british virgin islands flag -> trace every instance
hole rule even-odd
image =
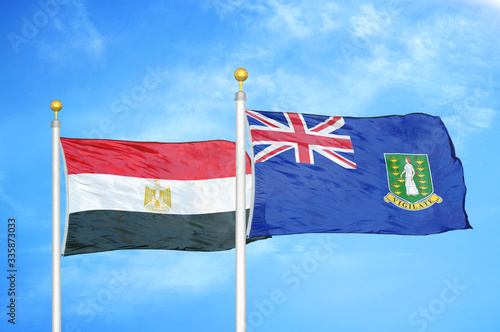
[[[253,209],[248,228],[249,237],[287,234],[332,232],[419,235],[435,234],[452,230],[471,228],[464,207],[466,190],[461,162],[456,156],[449,134],[440,118],[424,114],[363,118],[328,116],[247,110],[246,115],[253,148]]]

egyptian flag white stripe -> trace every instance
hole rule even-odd
[[[168,249],[206,251],[224,250],[234,248],[235,173],[235,142],[215,141],[184,143],[133,142],[126,141],[77,139],[61,138],[61,142],[67,178],[67,219],[63,255],[69,255],[123,249]],[[249,161],[247,165],[247,191],[250,192],[251,179]],[[152,203],[153,210],[147,208]]]
[[[146,185],[152,187],[157,179],[150,179],[104,174],[73,174],[68,176],[68,184],[70,189],[69,200],[69,213],[93,210],[116,210],[145,212],[144,198]],[[235,186],[235,177],[205,180],[178,181],[174,180],[158,180],[163,187],[169,187],[171,191],[171,205],[168,212],[172,214],[201,214],[234,211],[235,207],[235,198],[233,193]],[[251,182],[251,175],[246,175],[247,199],[246,207],[250,208]]]

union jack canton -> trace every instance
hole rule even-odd
[[[295,160],[297,163],[310,164],[314,164],[314,151],[343,167],[349,169],[357,169],[356,164],[339,154],[338,152],[350,153],[354,153],[353,147],[350,136],[333,134],[337,130],[343,127],[345,123],[343,117],[325,117],[325,120],[311,127],[308,126],[302,114],[290,113],[282,113],[285,121],[281,122],[265,115],[261,112],[246,110],[247,117],[257,120],[249,124],[253,145],[269,145],[256,154],[254,158],[255,163],[266,161],[288,150],[293,149],[295,153]]]

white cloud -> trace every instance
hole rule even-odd
[[[473,125],[477,128],[482,129],[491,128],[494,118],[495,117],[497,112],[490,108],[482,107],[478,107],[473,113],[474,115],[470,117],[470,120],[472,124]]]
[[[253,27],[262,26],[267,27],[266,32],[271,31],[280,35],[282,39],[296,38],[301,39],[309,37],[317,33],[327,33],[339,28],[338,6],[332,2],[320,0],[305,2],[297,0],[280,1],[274,0],[240,1],[242,0],[210,0],[209,5],[205,4],[206,8],[213,8],[216,12],[221,20],[234,19],[236,25],[244,21]]]
[[[450,1],[462,3],[467,3],[475,5],[480,4],[484,4],[490,6],[490,8],[497,9],[495,10],[500,10],[500,0],[452,0]]]
[[[249,62],[251,60],[257,60],[263,64],[271,64],[275,56],[277,51],[275,45],[271,44],[266,45],[265,47],[258,45],[246,43],[241,43],[243,44],[230,54],[230,58],[234,58],[243,63]]]
[[[352,24],[353,35],[360,38],[366,38],[371,36],[375,36],[383,34],[386,29],[392,22],[392,18],[390,18],[396,14],[392,13],[392,14],[386,10],[379,10],[375,9],[374,5],[370,3],[366,5],[362,5],[361,8],[363,15],[359,16],[353,16],[350,20],[351,26]]]
[[[353,82],[357,85],[366,87],[365,96],[376,96],[382,91],[394,88],[404,87],[420,97],[419,103],[428,107],[422,111],[431,112],[437,111],[446,115],[454,113],[452,105],[458,102],[460,98],[475,93],[468,90],[467,85],[472,83],[470,77],[472,73],[477,75],[478,71],[491,66],[492,62],[484,61],[484,49],[492,50],[491,45],[496,45],[492,38],[491,17],[487,17],[482,21],[476,20],[473,12],[457,10],[451,13],[437,10],[417,20],[413,19],[411,7],[403,6],[397,15],[390,15],[391,10],[369,4],[360,7],[362,15],[356,14],[350,19],[352,33],[349,52],[346,61],[346,71],[342,81]],[[479,121],[476,125],[469,121],[468,125],[476,129],[482,128],[488,121]],[[488,100],[479,100],[477,107],[489,109]],[[385,24],[387,29],[378,29],[378,27]],[[492,112],[483,112],[491,117]],[[454,72],[449,71],[453,66]],[[390,34],[385,30],[391,30]]]
[[[194,295],[198,295],[204,293],[213,291],[230,281],[234,275],[234,252],[204,253],[194,253],[190,252],[180,253],[150,253],[138,254],[128,263],[136,268],[136,275],[139,280],[146,280],[142,286],[151,292],[164,291]]]
[[[194,71],[185,68],[164,72],[165,84],[158,88],[152,93],[147,105],[142,105],[146,108],[142,114],[144,121],[143,130],[137,132],[136,137],[130,137],[130,133],[127,133],[127,139],[163,141],[185,141],[186,136],[191,141],[214,139],[229,139],[234,136],[234,93],[238,88],[238,84],[233,76],[233,72],[236,68],[207,67],[203,69]],[[154,109],[147,109],[148,105],[154,105]]]
[[[155,303],[166,305],[170,303],[177,303],[204,296],[224,289],[228,283],[234,281],[234,251],[229,251],[209,253],[197,252],[181,252],[166,250],[126,250],[112,252],[73,256],[62,259],[62,296],[65,303],[63,316],[71,317],[78,324],[91,324],[95,316],[104,317],[110,315],[114,317],[120,317],[124,315],[135,315],[138,308]],[[175,298],[175,301],[165,302],[165,298]]]
[[[83,54],[93,60],[99,60],[104,56],[105,48],[105,39],[92,22],[83,1],[73,1],[66,6],[62,7],[60,12],[52,20],[56,32],[57,40],[53,40],[41,39],[38,44],[38,50],[42,59],[49,59],[55,62],[66,64],[71,63],[76,56]]]
[[[422,61],[430,57],[434,57],[438,55],[431,39],[427,38],[422,39],[422,38],[417,37],[410,41],[409,42],[409,47],[412,51],[414,59],[418,61]]]
[[[322,33],[329,32],[338,27],[334,19],[337,12],[337,5],[326,2],[316,2],[305,5],[304,2],[298,2],[290,1],[286,3],[275,1],[270,1],[266,4],[270,9],[270,16],[267,24],[270,29],[276,31],[286,31],[292,36],[299,38],[305,38],[310,36],[315,33]]]
[[[448,129],[457,149],[461,150],[466,141],[466,137],[474,133],[482,131],[482,130],[491,128],[494,120],[498,112],[492,109],[484,107],[469,107],[465,109],[464,108],[456,109],[453,113],[443,116],[443,121]]]
[[[247,260],[253,259],[258,260],[262,259],[262,256],[267,256],[271,254],[279,252],[279,250],[276,246],[274,241],[270,239],[258,241],[247,246],[246,250],[246,254]]]
[[[17,200],[12,198],[8,195],[2,192],[0,192],[0,201],[2,201],[12,209],[17,214],[21,214],[25,216],[30,217],[36,216],[36,211],[27,204],[31,203],[27,201],[22,199],[21,200]]]

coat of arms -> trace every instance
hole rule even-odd
[[[151,212],[161,213],[168,212],[172,206],[171,201],[171,189],[168,187],[162,187],[159,180],[154,180],[154,185],[150,187],[151,186],[145,185],[145,192],[144,205],[146,209]]]
[[[430,166],[427,154],[412,154],[390,153],[385,153],[385,158],[387,173],[388,185],[390,192],[384,198],[386,202],[390,202],[401,208],[408,210],[419,210],[427,208],[436,203],[440,203],[443,199],[434,193]]]

